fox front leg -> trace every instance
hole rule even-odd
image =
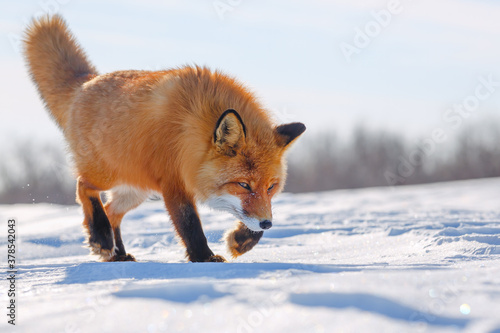
[[[174,225],[177,232],[186,247],[187,253],[187,258],[192,262],[227,262],[221,255],[215,255],[208,246],[196,208],[192,202],[188,201],[184,201],[179,204],[171,200],[165,199],[167,209],[169,212]]]

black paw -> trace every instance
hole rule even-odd
[[[209,257],[205,262],[227,262],[225,258],[219,255],[213,255]]]
[[[117,254],[113,256],[112,256],[109,261],[111,262],[126,261],[133,261],[135,262],[136,260],[134,256],[130,254],[123,254],[119,255]]]

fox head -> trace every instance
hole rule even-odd
[[[272,218],[271,199],[284,188],[286,177],[286,163],[284,157],[285,152],[292,142],[298,138],[305,130],[305,125],[301,123],[293,123],[282,125],[272,128],[267,123],[263,124],[255,120],[250,124],[251,128],[247,128],[237,111],[230,109],[224,112],[217,121],[213,134],[213,141],[210,149],[208,161],[202,167],[200,174],[200,181],[205,185],[206,201],[212,208],[229,212],[239,219],[252,231],[262,231],[272,227]]]

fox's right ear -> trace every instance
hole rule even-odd
[[[305,125],[302,123],[296,122],[294,123],[286,124],[276,127],[276,133],[278,137],[278,142],[282,147],[286,147],[300,136],[306,129]]]
[[[238,150],[244,143],[246,135],[246,128],[239,114],[234,109],[228,109],[221,115],[216,124],[214,132],[214,145],[219,153],[230,156],[235,156]]]

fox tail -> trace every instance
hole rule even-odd
[[[95,68],[88,60],[83,50],[69,30],[64,20],[58,14],[33,20],[26,30],[24,40],[24,53],[28,66],[30,75],[36,86],[40,95],[55,121],[63,130],[66,126],[69,107],[76,89],[98,74]]]

